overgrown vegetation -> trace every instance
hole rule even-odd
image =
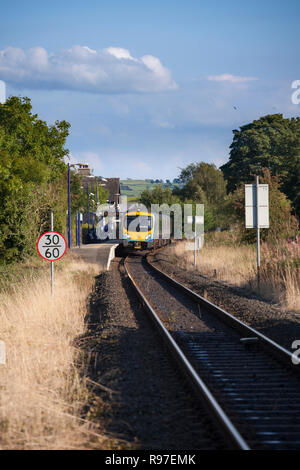
[[[237,238],[233,232],[215,232],[206,236],[206,242],[204,247],[197,256],[197,270],[207,275],[257,293],[281,306],[282,308],[295,311],[300,313],[300,281],[299,272],[300,246],[286,241],[279,241],[275,244],[262,243],[261,287],[258,291],[257,284],[256,250],[254,245],[239,244]],[[194,270],[194,253],[186,249],[185,241],[167,249],[172,257],[176,257],[171,261],[188,270]]]
[[[179,185],[178,179],[172,181],[168,180],[164,181],[161,179],[150,179],[140,180],[128,178],[127,180],[120,180],[121,191],[122,195],[126,195],[128,197],[128,201],[137,201],[143,192],[143,191],[147,190],[152,191],[157,185],[164,189],[168,188],[173,189]]]
[[[242,183],[250,183],[253,179],[253,175],[263,175],[263,169],[268,168],[272,176],[280,176],[281,180],[281,189],[291,202],[296,215],[300,218],[300,118],[283,118],[282,114],[275,114],[265,116],[248,124],[243,126],[238,130],[233,131],[234,137],[230,149],[230,157],[228,162],[221,167],[227,182],[228,192],[232,192]]]
[[[263,169],[261,182],[269,185],[269,206],[270,228],[261,230],[261,239],[275,244],[280,240],[296,236],[298,228],[298,222],[296,217],[292,215],[292,205],[284,193],[280,192],[280,177],[276,176],[272,176],[269,169]],[[245,229],[245,194],[244,185],[240,185],[229,197],[226,209],[228,219],[237,232],[240,242],[252,243],[256,243],[256,229]]]
[[[181,185],[173,189],[156,186],[152,191],[146,190],[141,194],[140,201],[148,207],[155,203],[179,204],[190,203],[202,203],[205,207],[205,231],[214,230],[220,227],[227,230],[232,229],[237,232],[239,241],[247,243],[255,243],[255,230],[245,230],[245,217],[244,184],[254,182],[254,175],[260,175],[260,182],[269,184],[270,222],[270,228],[262,231],[262,239],[274,243],[278,240],[296,236],[298,229],[298,220],[300,208],[300,118],[284,119],[281,115],[277,114],[263,117],[252,123],[233,131],[234,135],[229,161],[219,169],[213,164],[204,162],[192,163],[182,169],[178,179]]]
[[[22,283],[9,284],[7,289],[3,288],[0,297],[0,339],[6,343],[7,361],[6,365],[0,365],[0,449],[60,449],[85,448],[90,445],[92,437],[97,447],[101,447],[102,438],[90,422],[82,419],[84,407],[88,405],[89,395],[84,375],[78,366],[80,362],[79,351],[73,346],[75,338],[85,332],[86,299],[94,284],[95,266],[69,257],[62,262],[60,271],[56,270],[55,298],[51,297],[49,274],[40,270],[38,278],[34,275],[38,266],[28,264],[26,270],[19,273]]]
[[[140,202],[150,209],[151,204],[169,204],[167,205],[179,204],[183,207],[184,204],[190,203],[195,204],[195,203],[204,204],[205,212],[205,230],[209,230],[216,227],[221,221],[221,216],[222,212],[220,208],[223,204],[226,198],[226,188],[222,172],[216,168],[215,164],[209,164],[203,162],[196,164],[192,164],[182,170],[180,176],[181,186],[174,189],[155,186],[153,190],[145,190],[141,195]]]
[[[10,97],[4,104],[0,104],[0,198],[1,202],[0,211],[0,264],[10,263],[16,260],[20,261],[33,253],[38,235],[49,229],[50,221],[50,210],[54,212],[55,226],[58,231],[64,232],[66,223],[67,179],[67,167],[64,160],[69,151],[64,147],[69,133],[70,124],[65,121],[58,121],[52,126],[39,119],[37,115],[32,113],[32,106],[29,98]],[[82,195],[79,178],[72,172],[71,188],[72,194],[72,209],[75,213],[82,204]]]

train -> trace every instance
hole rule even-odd
[[[163,219],[167,217],[170,219],[170,216],[161,213],[155,214],[149,211],[134,209],[133,210],[129,209],[123,216],[122,225],[122,246],[126,251],[143,250],[150,250],[171,243],[170,236],[164,235],[162,228],[163,226],[163,222],[166,222],[166,226],[171,222]]]

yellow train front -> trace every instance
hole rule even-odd
[[[123,246],[124,248],[137,250],[153,248],[154,244],[154,238],[155,218],[154,214],[149,212],[139,211],[127,211],[123,219],[123,229],[122,227],[123,235]]]

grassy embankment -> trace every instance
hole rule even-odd
[[[238,245],[229,232],[208,234],[204,248],[198,254],[197,269],[202,273],[211,276],[217,275],[218,279],[234,285],[245,287],[257,293],[256,268],[256,246]],[[260,294],[267,299],[279,304],[282,308],[295,311],[300,313],[300,245],[289,244],[283,240],[273,246],[262,243],[261,252],[261,287]],[[190,270],[194,270],[194,252],[186,251],[184,242],[169,248],[180,266]]]
[[[165,183],[157,183],[144,180],[137,180],[131,179],[129,180],[121,180],[121,191],[123,196],[126,195],[128,199],[128,202],[138,202],[141,195],[144,190],[153,190],[157,186],[162,186],[163,188],[170,187],[172,189],[178,185],[174,184],[169,185]]]
[[[7,357],[6,365],[0,365],[0,449],[56,449],[85,448],[92,437],[100,448],[102,439],[90,423],[82,419],[82,411],[88,400],[88,391],[85,380],[79,371],[80,354],[72,344],[74,339],[85,331],[84,319],[86,312],[86,299],[94,284],[95,267],[68,255],[56,264],[55,281],[55,298],[51,297],[49,274],[49,264],[44,261],[37,260],[13,267],[8,270],[1,268],[0,275],[0,340],[5,341]]]

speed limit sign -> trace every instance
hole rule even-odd
[[[62,258],[66,252],[67,246],[66,240],[65,240],[64,236],[57,232],[53,231],[50,231],[43,234],[39,239],[37,243],[37,248],[39,255],[43,258],[48,261],[56,261]]]

